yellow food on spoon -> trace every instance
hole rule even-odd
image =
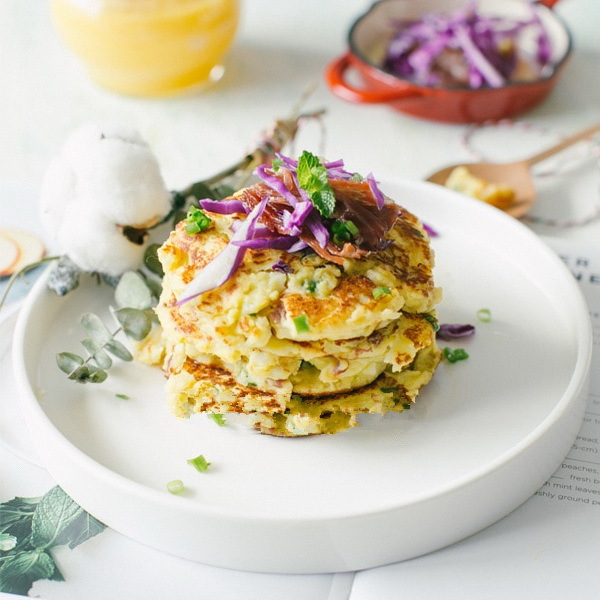
[[[470,172],[466,166],[460,166],[453,169],[446,181],[445,186],[449,188],[464,194],[483,201],[496,207],[501,209],[505,209],[512,205],[515,201],[515,192],[510,186],[491,183],[477,177]]]

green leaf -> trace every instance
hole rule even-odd
[[[115,290],[115,301],[120,308],[131,308],[144,310],[152,307],[154,302],[153,295],[144,278],[138,273],[134,271],[127,271],[122,276]]]
[[[230,196],[234,194],[236,190],[233,186],[223,184],[214,186],[213,191],[214,198],[217,200],[221,200]]]
[[[55,564],[52,558],[48,553],[37,550],[20,552],[7,557],[3,562],[0,568],[0,591],[14,594],[27,595],[33,584],[36,580],[52,577],[55,571]]]
[[[69,379],[76,381],[79,383],[101,383],[106,380],[108,375],[106,371],[102,369],[89,364],[84,364],[76,369],[69,375]]]
[[[161,244],[155,243],[149,245],[146,249],[144,255],[144,263],[149,270],[161,277],[165,274],[157,254],[158,248],[160,248]]]
[[[100,317],[93,313],[87,313],[82,317],[81,322],[82,325],[88,334],[95,340],[102,344],[106,344],[112,337],[111,333],[103,322]]]
[[[125,361],[132,361],[133,357],[127,348],[120,342],[118,340],[112,339],[105,345],[105,349],[112,354]]]
[[[57,544],[67,544],[72,549],[101,532],[107,527],[104,524],[82,509],[81,513],[63,531],[57,540]]]
[[[325,218],[332,217],[336,202],[333,190],[329,184],[327,170],[321,163],[318,157],[307,151],[304,150],[298,161],[297,173],[299,186],[306,191],[310,199],[321,215]]]
[[[33,515],[31,543],[34,547],[46,549],[61,543],[61,535],[81,514],[84,510],[62,490],[59,486],[55,486],[42,497]]]
[[[80,356],[69,352],[61,352],[56,355],[56,361],[59,368],[64,372],[69,375],[75,371],[78,367],[84,363],[84,359]]]
[[[82,340],[82,344],[99,368],[104,369],[109,369],[112,365],[112,360],[108,354],[104,350],[101,344],[90,338]]]
[[[217,199],[214,195],[213,191],[208,185],[203,182],[197,182],[192,185],[190,192],[190,194],[199,200],[202,199]]]
[[[133,308],[123,308],[115,311],[115,316],[123,328],[126,335],[138,341],[143,340],[150,332],[152,325],[152,314],[146,311]]]
[[[33,514],[41,498],[25,498],[17,497],[0,505],[0,533],[14,536],[17,540],[16,551],[28,545],[29,538],[31,534],[31,523]]]
[[[12,550],[16,547],[17,543],[17,537],[13,535],[6,533],[0,533],[0,552],[6,552]]]

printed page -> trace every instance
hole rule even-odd
[[[575,598],[579,600],[597,600],[600,596],[600,581],[597,576],[598,560],[600,556],[600,245],[584,245],[571,241],[546,239],[549,245],[558,253],[580,283],[588,304],[594,328],[594,353],[589,401],[580,432],[571,450],[555,473],[532,498],[508,516],[478,534],[442,550],[404,562],[356,573],[349,600],[425,600],[477,598],[481,600],[516,600],[536,598]]]

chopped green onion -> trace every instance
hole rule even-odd
[[[127,400],[131,399],[130,398],[129,396],[125,394],[118,393],[114,396],[120,399]]]
[[[222,426],[226,425],[226,420],[224,416],[224,415],[217,413],[208,413],[208,417],[216,423],[217,425]]]
[[[397,390],[394,388],[383,388],[383,387],[379,390],[383,393],[395,393]]]
[[[359,230],[353,221],[337,219],[331,224],[330,229],[333,235],[333,240],[336,245],[342,247],[344,243],[352,241],[359,234]]]
[[[186,232],[190,235],[200,233],[209,227],[212,221],[201,209],[195,206],[191,206],[188,211],[185,221],[186,221]]]
[[[300,333],[304,333],[310,331],[307,315],[301,315],[294,318],[293,319],[294,324],[297,332]]]
[[[446,346],[443,350],[443,355],[446,360],[451,363],[455,363],[455,362],[469,358],[468,353],[464,349],[460,348],[452,349]]]
[[[374,298],[377,299],[383,295],[390,295],[392,294],[391,290],[387,287],[383,286],[380,286],[373,289],[372,292]]]
[[[490,309],[484,308],[477,311],[477,316],[480,321],[483,322],[487,323],[491,321],[491,313]]]
[[[277,172],[282,165],[283,167],[284,161],[280,158],[276,158],[272,160],[271,167],[274,172]]]
[[[422,313],[423,318],[424,318],[430,323],[432,327],[434,332],[435,332],[439,331],[440,327],[438,320],[434,316],[429,313]]]
[[[180,480],[172,480],[167,483],[167,488],[170,493],[175,495],[180,494],[185,490],[184,483]]]
[[[207,470],[211,463],[207,461],[203,455],[200,455],[196,457],[188,460],[187,459],[187,463],[194,467],[197,471],[201,472],[205,472]]]
[[[317,283],[317,282],[313,280],[309,280],[311,281],[306,282],[306,287],[307,289],[310,293],[314,293],[316,291]]]

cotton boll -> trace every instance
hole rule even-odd
[[[169,212],[171,205],[171,196],[166,187],[160,172],[158,162],[147,145],[106,137],[87,147],[85,155],[78,160],[75,166],[78,193],[94,202],[96,209],[114,222],[129,225],[141,225],[160,218]]]
[[[61,153],[75,165],[79,159],[88,147],[93,145],[105,138],[118,138],[125,142],[130,142],[134,144],[147,145],[140,134],[134,127],[115,121],[103,121],[101,122],[89,122],[81,125],[71,133],[64,143]]]
[[[125,237],[117,226],[140,228],[152,225],[164,217],[171,208],[171,195],[165,187],[156,158],[136,130],[118,123],[89,123],[78,128],[66,141],[59,155],[52,160],[43,179],[40,197],[41,217],[45,227],[58,243],[60,251],[68,255],[82,270],[99,272],[111,275],[119,275],[125,270],[138,268],[142,263],[145,246],[135,244]]]
[[[97,272],[113,276],[117,276],[128,270],[137,269],[142,264],[145,247],[131,242],[118,230],[116,224],[102,215],[96,213],[84,215],[71,204],[65,213],[62,223],[58,231],[57,240],[60,252],[67,254],[83,271]]]
[[[171,195],[166,188],[157,161],[150,148],[134,128],[114,122],[94,123],[84,124],[74,132],[65,143],[62,154],[71,165],[75,175],[78,195],[93,201],[101,213],[118,223],[135,226],[144,224],[162,217],[170,210]]]

